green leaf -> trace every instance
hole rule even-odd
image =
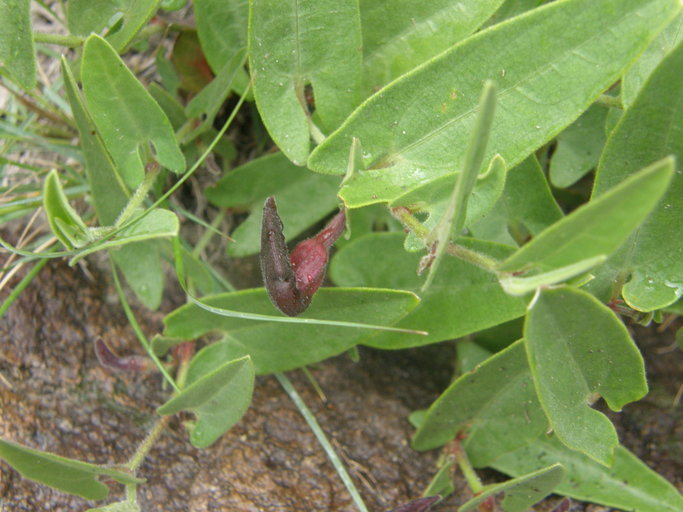
[[[122,52],[128,45],[139,31],[143,28],[156,12],[161,0],[69,0],[67,7],[67,24],[71,33],[83,36],[87,36],[93,33],[99,33],[107,27],[110,31],[106,37],[108,41],[117,52]]]
[[[24,477],[54,488],[67,493],[93,500],[102,500],[108,495],[108,487],[97,480],[96,476],[105,476],[123,484],[131,484],[140,483],[145,481],[124,472],[104,467],[63,457],[46,452],[36,450],[1,439],[0,440],[0,456]]]
[[[608,109],[595,103],[580,117],[557,137],[557,147],[551,158],[549,175],[551,183],[556,187],[565,188],[574,184],[596,166],[606,139],[604,127]]]
[[[463,444],[472,463],[477,466],[487,465],[503,454],[526,445],[547,430],[547,420],[536,396],[522,341],[521,340],[489,358],[473,370],[462,375],[449,386],[430,407],[412,440],[412,446],[418,450],[429,450],[447,443],[462,431],[466,434]]]
[[[219,437],[233,426],[243,416],[250,404],[254,382],[254,368],[249,356],[222,363],[204,349],[194,357],[188,369],[186,385],[182,391],[156,410],[161,415],[174,414],[183,410],[192,411],[198,418],[197,424],[190,428],[190,438],[194,447],[205,448],[214,443]]]
[[[447,202],[445,210],[438,223],[429,235],[430,253],[429,258],[433,255],[427,278],[422,288],[423,292],[430,286],[450,240],[455,241],[462,233],[468,212],[468,204],[479,175],[483,157],[487,146],[495,109],[496,90],[492,82],[486,81],[484,85],[473,130],[470,135],[463,167],[456,180],[455,186]],[[504,187],[501,182],[500,193]],[[504,164],[502,173],[504,177]]]
[[[621,85],[621,95],[623,104],[625,108],[630,108],[635,99],[651,74],[668,53],[677,47],[683,40],[683,11],[676,17],[669,24],[651,43],[645,51],[623,77]]]
[[[83,245],[89,241],[88,228],[75,210],[70,205],[59,180],[58,175],[56,170],[52,170],[48,175],[45,180],[43,191],[43,204],[46,214],[48,222],[54,234],[64,245],[68,249],[72,249]]]
[[[82,77],[84,92],[88,108],[105,144],[117,166],[118,171],[126,184],[131,188],[136,188],[142,181],[144,174],[144,166],[148,159],[142,157],[150,152],[161,165],[177,173],[184,171],[185,161],[176,141],[175,135],[168,119],[161,109],[125,65],[110,45],[104,39],[92,34],[85,43],[82,65]]]
[[[190,101],[185,110],[187,116],[191,121],[194,117],[202,122],[194,128],[189,134],[185,136],[183,142],[188,143],[201,134],[212,128],[214,120],[225,100],[230,92],[230,88],[237,74],[245,63],[246,55],[246,50],[240,50],[230,59],[224,64],[217,76]]]
[[[614,448],[618,445],[617,435],[612,424],[606,416],[588,405],[601,395],[612,410],[619,411],[625,404],[642,398],[647,392],[643,359],[625,327],[612,311],[586,292],[566,287],[558,289],[542,291],[529,313],[525,325],[525,343],[535,387],[541,403],[558,438],[567,445],[606,465],[610,464]]]
[[[665,159],[644,169],[625,180],[602,196],[580,207],[541,233],[507,259],[500,265],[500,269],[506,271],[515,271],[535,267],[542,271],[547,271],[601,255],[609,255],[618,248],[649,213],[664,193],[672,177],[673,171],[673,159]]]
[[[71,69],[64,57],[62,57],[61,65],[62,75],[67,96],[79,133],[79,140],[85,160],[85,172],[93,199],[94,206],[101,225],[113,225],[116,219],[128,202],[129,194],[118,173],[107,151],[85,106]]]
[[[610,507],[637,512],[678,512],[683,509],[683,498],[676,488],[647,466],[622,446],[618,446],[615,451],[613,464],[608,468],[580,453],[569,449],[554,437],[547,439],[541,437],[528,446],[502,456],[492,466],[496,469],[512,476],[521,475],[558,462],[562,464],[567,472],[566,478],[556,487],[555,492],[580,500],[603,504]]]
[[[423,345],[463,336],[524,315],[526,306],[526,299],[509,296],[503,291],[494,274],[487,272],[459,259],[449,257],[443,261],[431,288],[421,296],[421,303],[396,325],[429,331],[427,336],[397,336],[380,333],[364,341],[364,344],[383,349],[396,349]],[[420,256],[414,253],[406,253],[402,246],[402,233],[373,233],[348,244],[335,255],[331,262],[330,275],[339,286],[363,286],[404,289],[418,291],[423,282],[415,273]],[[510,248],[496,244],[474,240],[461,239],[461,243],[467,247],[494,257],[503,257],[509,253]]]
[[[325,173],[344,173],[352,137],[357,137],[362,145],[366,170],[358,173],[339,192],[348,207],[392,200],[409,189],[461,168],[467,136],[472,130],[481,83],[488,78],[498,85],[497,107],[499,112],[484,161],[488,162],[498,152],[511,168],[552,138],[581,114],[599,94],[612,84],[679,8],[678,0],[569,0],[551,3],[473,36],[384,88],[360,106],[343,125],[312,152],[308,164],[312,170]]]
[[[255,99],[262,118],[272,138],[289,159],[298,165],[304,165],[308,157],[311,119],[305,91],[306,83],[312,84],[315,101],[315,112],[325,130],[336,128],[358,103],[360,98],[362,46],[358,0],[253,0],[250,5],[249,36],[249,53]],[[348,148],[340,170],[345,170]]]
[[[196,21],[197,31],[204,55],[214,72],[218,73],[237,51],[247,47],[248,37],[247,26],[248,28],[249,4],[248,0],[195,0],[193,4]]]
[[[235,243],[228,246],[228,253],[235,258],[257,253],[260,249],[260,234],[263,203],[267,197],[273,195],[277,198],[278,210],[284,224],[284,234],[287,239],[292,239],[322,219],[339,205],[336,194],[339,181],[338,177],[320,175],[293,165],[282,152],[255,159],[225,175],[214,187],[206,190],[206,198],[216,206],[250,209],[252,213],[231,235]]]
[[[355,345],[368,333],[364,328],[340,328],[336,326],[278,323],[225,317],[213,314],[193,304],[188,304],[167,315],[164,320],[165,328],[163,336],[180,340],[194,339],[208,332],[220,332],[227,336],[218,348],[211,349],[221,353],[222,362],[247,355],[251,355],[257,375],[287,370],[314,363],[344,352]],[[390,290],[322,288],[317,293],[310,307],[300,318],[323,318],[327,320],[340,320],[383,325],[392,325],[417,305],[417,299],[412,293]],[[275,314],[276,310],[270,302],[264,289],[253,289],[201,298],[202,302],[215,307],[260,314]]]
[[[365,76],[364,80],[366,90],[376,90],[399,76],[423,63],[474,32],[502,4],[504,0],[471,0],[456,2],[448,0],[434,0],[426,2],[415,2],[411,0],[403,0],[388,2],[384,0],[360,0],[363,40],[363,60]]]
[[[669,155],[675,155],[679,171],[683,154],[683,89],[680,85],[680,74],[683,67],[683,42],[661,62],[651,76],[608,140],[596,176],[593,196],[599,200],[626,181],[641,166]],[[683,239],[680,228],[683,223],[683,174],[675,172],[668,189],[642,224],[606,265],[605,273],[610,282],[631,275],[629,282],[623,287],[623,295],[629,306],[642,311],[650,311],[664,307],[676,301],[683,293]]]
[[[35,50],[33,39],[33,33],[30,14],[30,0],[0,0],[0,70],[5,70],[26,90],[34,88],[36,84]]]
[[[502,483],[486,486],[481,493],[461,506],[457,512],[465,512],[473,510],[479,510],[477,507],[488,498],[492,496],[496,498],[503,512],[526,512],[532,506],[550,494],[564,478],[566,472],[561,464],[554,464],[550,466]]]
[[[471,231],[475,237],[512,245],[518,245],[530,235],[534,237],[558,220],[562,218],[563,214],[551,193],[545,176],[535,156],[531,156],[508,172],[505,181],[505,187],[499,199],[484,218],[476,220],[469,225]]]
[[[154,240],[150,241],[127,244],[109,253],[124,275],[126,281],[145,306],[152,310],[157,309],[161,303],[164,278],[158,244]]]

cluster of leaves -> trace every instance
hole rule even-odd
[[[311,364],[363,345],[383,349],[400,349],[466,337],[456,344],[459,376],[427,410],[413,413],[417,451],[458,443],[463,447],[447,457],[425,495],[451,493],[448,471],[453,464],[493,467],[515,478],[489,488],[470,482],[478,496],[459,510],[483,509],[493,500],[506,512],[525,510],[551,492],[631,510],[673,512],[683,508],[681,494],[619,444],[613,424],[591,405],[601,397],[614,412],[648,393],[642,357],[615,310],[650,319],[679,310],[683,286],[682,192],[683,114],[683,17],[679,0],[607,0],[509,1],[251,0],[194,0],[196,31],[182,31],[174,54],[198,41],[211,73],[209,82],[196,72],[194,85],[183,83],[182,59],[169,62],[160,51],[155,62],[163,83],[144,86],[118,56],[142,41],[157,10],[175,2],[69,0],[63,40],[31,33],[29,0],[0,0],[0,64],[8,90],[24,89],[54,108],[79,132],[79,148],[59,144],[2,120],[2,135],[74,158],[79,167],[46,173],[41,198],[52,232],[65,248],[40,257],[69,257],[72,263],[96,251],[105,251],[144,305],[157,309],[164,286],[161,259],[173,255],[180,284],[206,294],[200,301],[188,290],[189,303],[165,316],[165,332],[144,346],[174,389],[174,396],[157,411],[162,417],[189,410],[197,419],[188,425],[192,444],[206,448],[238,421],[249,405],[255,374],[275,373]],[[278,149],[227,173],[204,195],[217,208],[238,208],[251,214],[234,232],[228,255],[239,258],[259,252],[262,201],[276,195],[287,241],[314,226],[344,203],[351,234],[332,258],[329,275],[337,286],[321,289],[301,318],[284,318],[272,307],[265,289],[234,290],[180,238],[178,216],[167,199],[212,153],[228,163],[236,151],[224,134],[242,102],[254,102],[263,125]],[[102,499],[108,491],[95,476],[109,476],[133,489],[140,481],[129,473],[73,461],[0,441],[0,456],[28,477],[89,499]],[[36,93],[35,47],[45,41],[76,46],[76,58],[60,61],[67,108],[55,88]],[[215,332],[221,339],[199,350],[173,378],[159,360],[170,348]],[[594,171],[591,195],[566,216],[554,196]],[[20,197],[0,210],[4,220],[26,214],[38,205]],[[238,105],[218,133],[212,126],[228,96],[239,97]],[[69,200],[85,194],[93,208],[81,217]],[[423,510],[434,502],[425,498],[405,510]],[[165,193],[162,177],[181,176]],[[197,93],[183,105],[179,87]],[[135,492],[120,507],[135,507]],[[27,259],[37,254],[13,249]]]

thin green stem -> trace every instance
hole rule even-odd
[[[140,342],[150,358],[153,360],[158,369],[176,392],[180,392],[180,389],[176,383],[152,349],[149,343],[141,329],[129,304],[125,297],[124,291],[120,282],[114,262],[110,260],[114,282],[118,295],[127,318]]]
[[[453,453],[458,464],[471,490],[475,495],[479,493],[483,490],[483,485],[471,464],[465,452],[459,442],[458,440],[453,442],[457,444],[453,449]]]
[[[163,416],[157,421],[148,434],[138,447],[126,465],[129,470],[134,473],[141,464],[155,443],[162,434],[167,424],[171,417],[171,415]]]
[[[283,373],[276,373],[275,376],[283,388],[295,404],[313,432],[329,458],[350,494],[356,506],[360,512],[369,512],[345,467],[320,426],[315,417],[309,409],[288,378]]]
[[[226,210],[223,207],[214,218],[209,225],[209,229],[206,229],[195,246],[192,251],[192,256],[198,257],[210,241],[214,234],[222,234],[216,229],[221,223],[224,219],[226,214]]]
[[[12,290],[10,293],[0,306],[0,316],[1,318],[17,298],[36,276],[49,260],[46,258],[38,261],[31,269]]]
[[[150,162],[148,165],[149,169],[142,182],[137,188],[125,207],[119,215],[114,224],[115,227],[119,227],[128,220],[142,203],[152,187],[158,176],[161,169],[158,163],[154,162]]]
[[[318,395],[322,402],[325,403],[327,402],[327,398],[314,375],[310,371],[305,365],[301,369]]]
[[[83,43],[83,38],[78,36],[57,34],[48,33],[34,32],[34,41],[39,43],[53,44],[73,48],[80,47]]]
[[[499,264],[499,261],[486,255],[460,245],[449,242],[446,248],[446,252],[451,255],[468,262],[478,267],[497,275],[496,269]],[[417,218],[413,216],[409,209],[403,207],[391,208],[392,215],[417,236],[424,241],[428,239],[430,232]]]

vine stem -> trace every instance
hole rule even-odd
[[[472,492],[476,495],[482,492],[483,488],[483,484],[476,473],[460,443],[460,442],[457,438],[452,442],[451,451],[469,486]]]
[[[486,255],[460,245],[449,242],[446,248],[446,252],[450,255],[457,257],[493,274],[498,275],[498,271],[496,269],[500,262],[497,260]],[[422,240],[426,242],[430,235],[429,231],[411,212],[407,207],[397,207],[390,209],[392,215],[417,236]]]
[[[155,424],[146,437],[140,444],[126,465],[129,470],[134,473],[141,464],[151,449],[155,442],[159,439],[172,415],[162,416]]]
[[[294,387],[289,379],[282,373],[274,373],[276,378],[290,398],[295,404],[313,432],[350,494],[357,508],[361,512],[369,512],[345,467],[314,416]]]
[[[119,227],[128,220],[142,203],[156,180],[161,170],[159,164],[155,162],[149,162],[146,167],[147,171],[142,182],[135,191],[125,207],[119,215],[114,224],[114,227]]]

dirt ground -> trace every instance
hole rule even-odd
[[[97,364],[92,342],[100,335],[122,355],[142,353],[121,309],[107,274],[95,268],[70,268],[59,262],[50,262],[0,321],[0,399],[1,403],[0,436],[61,455],[103,464],[123,463],[143,439],[154,418],[153,410],[170,396],[157,374],[113,373]],[[352,501],[299,412],[273,377],[258,377],[253,404],[244,419],[209,450],[193,449],[179,420],[174,421],[141,468],[140,475],[149,481],[141,487],[140,501],[144,511],[355,511]],[[382,511],[419,496],[434,472],[438,452],[416,453],[407,445],[412,431],[406,417],[413,409],[426,407],[449,382],[452,349],[447,343],[420,349],[394,352],[362,350],[359,364],[343,355],[310,368],[328,399],[324,404],[300,371],[289,372],[289,376],[345,461],[370,510]],[[681,407],[672,408],[673,398],[681,384],[682,353],[672,347],[672,330],[660,334],[651,329],[637,329],[637,338],[647,360],[651,392],[646,399],[613,416],[623,443],[676,485],[683,488],[683,461]],[[0,512],[45,510],[64,511],[84,510],[95,504],[30,482],[0,462]],[[160,330],[161,315],[138,310],[138,316],[148,336]],[[435,508],[435,512],[451,511],[470,496],[459,480],[460,492]],[[606,508],[575,503],[570,510],[600,511]],[[550,498],[536,510],[551,510],[558,498]],[[112,485],[111,501],[122,497],[121,486]],[[161,309],[170,310],[178,303],[167,297]],[[482,473],[488,481],[500,477],[493,472]]]

